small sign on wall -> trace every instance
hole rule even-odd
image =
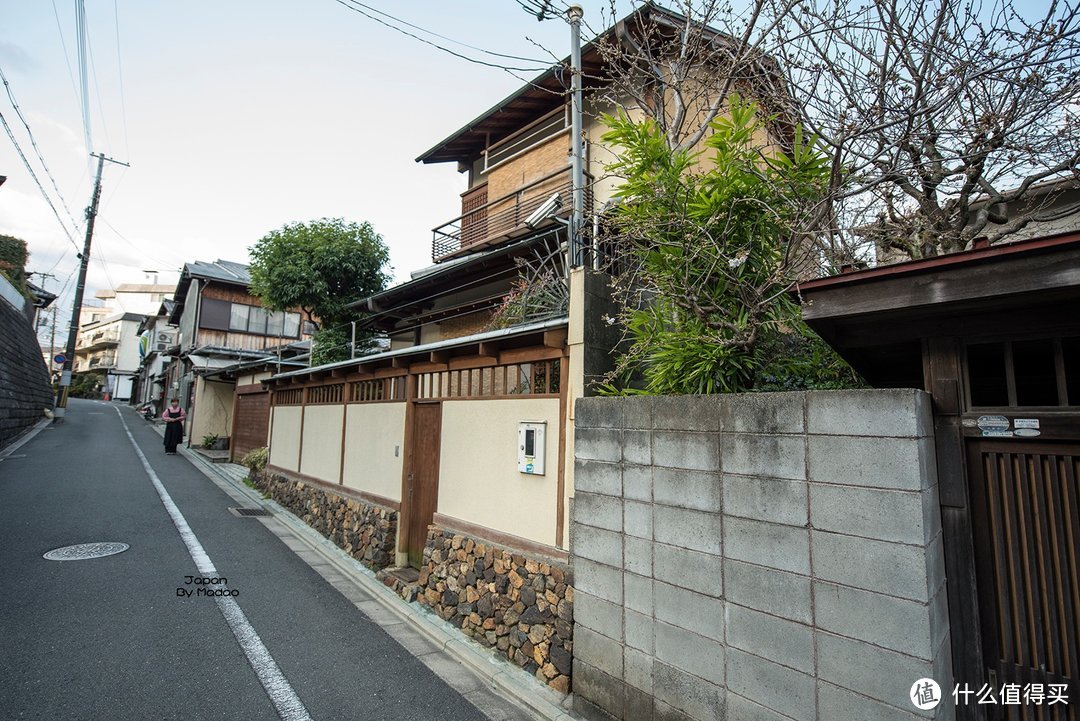
[[[518,472],[534,475],[544,475],[544,469],[546,430],[546,422],[520,422],[519,426],[518,441]]]

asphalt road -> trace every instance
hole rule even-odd
[[[181,456],[164,456],[162,438],[132,412],[122,416],[168,497],[193,533],[186,543],[124,429],[120,415],[111,404],[71,400],[65,424],[50,426],[0,463],[0,719],[315,719],[444,719],[479,720],[487,718],[346,599],[255,519],[236,517],[226,509],[238,505]],[[44,560],[45,552],[68,545],[110,541],[128,544],[130,549],[117,555],[80,561]],[[188,585],[186,577],[203,577],[207,561],[225,582],[206,586]],[[199,588],[236,591],[231,600],[176,593]],[[191,549],[193,539],[206,552],[197,565]]]

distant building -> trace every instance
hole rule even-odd
[[[155,313],[165,297],[172,289],[170,285],[122,284],[115,289],[97,292],[96,297],[105,303],[101,306],[85,306],[80,315],[80,330],[77,338],[73,371],[77,373],[93,372],[101,375],[102,391],[114,400],[131,400],[135,377],[140,367],[139,342],[139,328],[148,313]]]

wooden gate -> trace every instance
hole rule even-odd
[[[410,565],[419,569],[427,538],[427,530],[437,509],[440,454],[442,403],[414,402],[413,407],[413,424],[409,450],[405,505],[407,521],[407,551]]]
[[[983,706],[991,719],[1047,721],[1080,721],[1080,501],[1080,445],[1075,443],[1025,442],[986,439],[968,441],[968,470],[970,475],[983,653],[991,684],[998,690],[1006,684],[1041,684],[1046,691],[1052,685],[1068,684],[1068,704],[1027,704]]]
[[[230,442],[231,460],[236,463],[250,451],[268,445],[268,436],[270,412],[270,392],[260,390],[256,392],[244,393],[237,392],[234,414],[232,438]]]

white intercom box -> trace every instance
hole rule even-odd
[[[546,434],[546,422],[520,422],[519,426],[518,441],[518,470],[522,473],[537,475],[544,475],[545,444]]]

